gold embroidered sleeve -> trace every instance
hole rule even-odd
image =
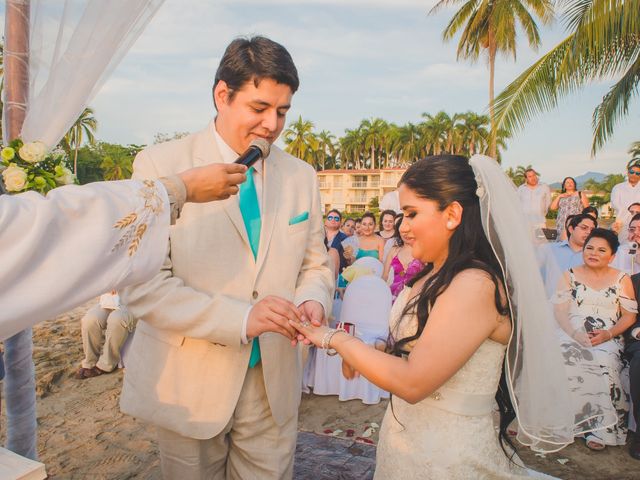
[[[179,217],[183,206],[186,200],[186,187],[181,179],[176,175],[171,176],[158,179],[164,186],[167,191],[170,205],[170,224],[174,225]]]

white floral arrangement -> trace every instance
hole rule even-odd
[[[76,177],[67,165],[67,157],[63,151],[57,150],[48,153],[45,144],[39,141],[23,143],[22,139],[16,139],[0,150],[0,168],[6,190],[10,193],[18,193],[29,190],[33,190],[45,194],[50,190],[62,185],[77,183]]]

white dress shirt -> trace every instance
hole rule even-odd
[[[517,192],[526,218],[530,225],[536,227],[543,227],[547,224],[545,218],[551,202],[550,188],[545,184],[541,183],[532,188],[525,183],[518,188]]]
[[[262,212],[263,194],[263,189],[264,161],[261,159],[252,165],[254,169],[253,176],[258,202],[259,211]],[[234,162],[242,152],[238,153],[233,150],[222,138],[215,128],[214,132],[216,140],[223,162],[229,164]],[[250,343],[246,333],[247,329],[248,318],[253,306],[250,306],[244,316],[241,333],[241,342],[244,344]],[[236,202],[239,202],[239,195],[235,195]]]
[[[626,181],[614,186],[611,193],[611,205],[614,210],[616,218],[621,224],[621,228],[619,234],[619,239],[622,241],[627,240],[628,224],[631,219],[631,215],[628,211],[628,207],[634,203],[640,203],[640,182],[634,187],[627,181]]]

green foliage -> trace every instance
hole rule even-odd
[[[104,180],[104,171],[101,166],[103,158],[94,146],[83,146],[78,150],[77,165],[78,171],[77,175],[80,184],[85,184]]]
[[[314,123],[300,117],[289,125],[284,134],[287,152],[306,161],[319,170],[335,168],[346,169],[377,169],[399,167],[405,167],[419,159],[429,155],[448,153],[470,156],[476,153],[488,154],[490,140],[489,136],[490,126],[489,117],[472,112],[449,114],[441,110],[435,114],[423,113],[421,122],[397,125],[378,118],[362,120],[357,128],[345,130],[344,136],[337,138],[328,131],[314,132]],[[497,140],[499,161],[501,149],[506,149],[507,136],[505,131],[499,131]]]
[[[124,146],[102,142],[97,145],[98,154],[103,158],[100,166],[104,173],[104,180],[119,180],[131,178],[133,168],[132,164],[135,157],[133,153],[134,149],[129,146]]]
[[[590,179],[586,181],[583,187],[585,190],[589,190],[595,193],[599,193],[604,192],[604,196],[600,196],[605,200],[601,203],[606,203],[610,201],[611,192],[614,186],[625,181],[625,176],[621,174],[611,174],[606,176],[604,180],[600,182]]]
[[[596,153],[612,135],[618,122],[628,114],[630,101],[633,96],[637,95],[640,84],[640,0],[566,0],[561,20],[567,26],[568,36],[515,79],[495,100],[497,127],[505,129],[512,134],[521,129],[531,119],[556,107],[560,99],[583,88],[587,84],[613,78],[617,80],[593,112],[593,131],[592,154]]]
[[[438,11],[443,8],[461,4],[460,9],[456,12],[443,32],[443,41],[451,40],[459,31],[460,35],[457,51],[457,58],[476,60],[484,53],[487,57],[490,75],[489,86],[489,98],[491,125],[489,155],[497,159],[498,138],[500,130],[496,125],[493,105],[494,101],[494,85],[496,57],[499,52],[516,59],[516,33],[518,25],[524,32],[530,46],[536,50],[541,41],[534,15],[544,24],[549,23],[553,16],[553,2],[549,0],[441,0],[430,10],[430,14]]]
[[[528,169],[532,168],[531,164],[526,166],[519,165],[514,169],[513,167],[509,167],[505,172],[516,186],[519,186],[525,183],[524,172]]]

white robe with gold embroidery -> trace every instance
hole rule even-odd
[[[13,196],[0,194],[0,341],[43,320],[51,318],[110,290],[145,281],[159,271],[167,252],[170,208],[166,190],[160,182],[126,180],[113,182],[102,182],[81,186],[70,185],[53,190],[45,197],[32,191]]]

